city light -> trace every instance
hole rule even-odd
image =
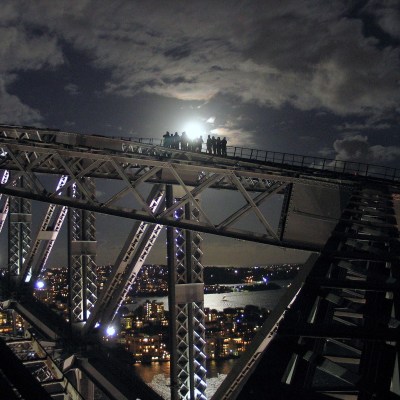
[[[108,326],[106,330],[107,337],[108,336],[114,336],[116,334],[116,330],[114,326]]]
[[[235,307],[232,301],[231,291],[248,291],[255,287],[255,293],[262,288],[270,279],[287,278],[289,274],[294,274],[298,272],[296,268],[289,265],[281,266],[272,265],[256,269],[231,267],[221,271],[219,267],[211,267],[212,284],[206,285],[206,292],[219,294],[221,309],[230,308],[229,312],[215,309],[205,309],[205,325],[207,333],[207,351],[212,359],[236,358],[240,356],[248,346],[249,339],[257,332],[269,312],[260,308]],[[134,297],[133,292],[143,298],[157,296],[165,296],[168,289],[168,268],[164,265],[144,265],[138,275],[138,279],[134,282],[132,292],[127,297],[127,304],[140,303],[139,308],[124,314],[121,320],[121,330],[117,325],[109,323],[103,324],[96,323],[95,328],[100,328],[104,340],[122,345],[133,355],[135,362],[142,363],[169,361],[170,356],[166,349],[166,342],[165,329],[168,325],[168,317],[165,312],[165,305],[163,301],[152,300],[148,299],[143,303]],[[51,268],[42,273],[43,278],[34,282],[34,286],[36,290],[35,296],[47,304],[51,305],[68,320],[68,271],[64,268]],[[112,267],[108,265],[98,269],[98,281],[104,284],[110,276]],[[150,335],[145,333],[149,327],[160,332]],[[228,277],[231,285],[225,285],[221,282]],[[88,310],[92,303],[88,300],[87,306]],[[86,316],[90,315],[89,309]]]
[[[30,282],[30,281],[32,277],[31,270],[30,268],[25,279],[25,282]]]
[[[46,284],[42,281],[37,281],[36,284],[36,288],[39,289],[43,289],[45,285]]]

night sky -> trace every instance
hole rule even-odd
[[[193,126],[204,135],[226,136],[231,145],[350,160],[400,167],[400,5],[398,0],[354,1],[349,0],[175,1],[102,1],[2,0],[0,12],[0,123],[55,128],[68,131],[114,136],[161,137],[167,131],[189,131]]]

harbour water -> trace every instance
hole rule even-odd
[[[141,364],[135,364],[135,369],[141,377],[145,383],[151,383],[156,375],[164,375],[167,379],[169,376],[169,370],[170,366],[168,361],[163,363]],[[236,359],[230,359],[228,360],[212,360],[207,362],[207,378],[215,378],[222,374],[222,375],[226,375],[230,370],[235,363]]]
[[[205,308],[215,309],[221,311],[225,308],[233,307],[234,308],[252,305],[271,310],[276,306],[291,281],[286,280],[284,281],[273,281],[282,287],[279,289],[260,291],[237,291],[226,293],[205,294]],[[134,368],[144,381],[151,385],[154,389],[167,398],[169,391],[168,387],[169,383],[169,363],[154,363],[152,364],[136,364]],[[207,361],[207,382],[210,391],[209,395],[213,394],[212,393],[228,373],[236,361],[235,359],[227,360],[211,360]],[[163,302],[166,309],[168,309],[168,298],[166,297],[157,297],[141,298],[134,304],[127,306],[132,310],[147,300],[155,300],[159,302]]]
[[[207,308],[214,309],[221,311],[225,308],[234,307],[232,308],[242,307],[249,305],[253,305],[271,310],[275,307],[287,287],[292,282],[289,280],[278,280],[272,281],[282,287],[278,289],[259,291],[235,291],[227,293],[221,293],[205,294],[204,305]],[[146,297],[138,298],[135,303],[127,306],[128,309],[132,311],[147,300],[161,302],[163,302],[166,310],[168,310],[168,299],[167,295],[162,297]],[[234,287],[240,285],[230,285]]]

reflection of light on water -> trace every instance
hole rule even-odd
[[[284,293],[286,288],[286,283],[282,289],[260,291],[248,292],[238,292],[207,294],[205,296],[205,307],[221,311],[225,308],[231,307],[233,308],[240,307],[244,307],[247,305],[253,305],[269,309],[273,309],[276,305],[281,297]]]
[[[159,394],[165,399],[170,399],[169,363],[158,363],[160,364],[144,365],[140,365],[138,369],[135,364],[135,368],[143,380]],[[212,361],[206,365],[216,374],[212,377],[207,377],[206,397],[211,398],[212,396],[219,387],[236,360],[224,360],[224,362]],[[216,372],[216,368],[224,372]],[[207,369],[208,373],[209,369]]]
[[[167,378],[162,374],[160,374],[155,376],[153,380],[149,385],[159,394],[165,399],[171,399],[170,393],[169,378]],[[207,398],[211,398],[222,382],[225,379],[226,375],[221,374],[216,378],[212,378],[207,380],[207,387],[205,393]]]
[[[272,310],[276,305],[288,286],[288,281],[276,281],[283,289],[249,292],[238,292],[207,294],[205,296],[205,307],[221,311],[225,308],[232,307],[243,307],[246,305],[254,305]],[[170,399],[169,366],[169,362],[163,363],[141,364],[134,364],[135,370],[140,377],[164,398]],[[207,398],[211,398],[215,391],[229,372],[237,359],[230,359],[228,360],[212,360],[207,362],[207,388],[206,392]],[[140,304],[146,301],[146,299],[160,301],[164,303],[166,309],[168,309],[168,300],[166,296],[164,297],[151,297],[138,299],[138,303],[128,308],[135,309]]]
[[[205,294],[204,299],[205,300],[204,305],[206,308],[215,309],[221,312],[224,308],[233,307],[243,307],[247,305],[253,305],[269,309],[273,309],[276,305],[288,286],[289,281],[277,280],[276,283],[282,286],[282,289],[260,291],[248,292],[235,292],[223,293]],[[126,305],[132,311],[147,300],[155,300],[159,302],[163,302],[166,310],[168,310],[168,299],[167,295],[162,297],[145,297],[138,299],[137,303],[133,305]]]
[[[135,364],[134,367],[135,370],[146,383],[151,383],[153,379],[156,375],[161,375],[169,377],[170,362],[157,363],[147,364]]]

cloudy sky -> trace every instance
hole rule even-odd
[[[120,136],[159,137],[167,130],[181,132],[190,123],[200,124],[204,133],[228,137],[228,144],[391,165],[400,165],[400,6],[398,0],[331,0],[172,1],[92,0],[68,1],[37,0],[33,1],[2,0],[0,46],[0,122],[49,127],[72,131]]]
[[[178,1],[90,0],[69,1],[37,0],[2,0],[0,14],[0,123],[57,128],[63,130],[114,136],[161,137],[166,130],[183,132],[191,124],[197,124],[205,135],[226,136],[230,145],[234,145],[400,167],[400,6],[398,0],[229,0]]]

